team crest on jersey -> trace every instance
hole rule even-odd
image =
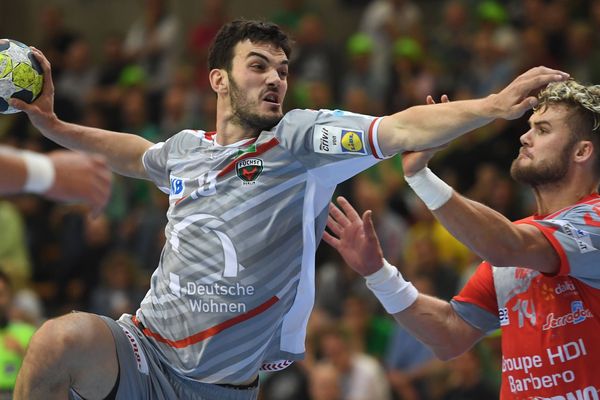
[[[255,182],[263,171],[263,160],[258,158],[249,158],[237,161],[235,167],[237,176],[246,184],[251,184]]]

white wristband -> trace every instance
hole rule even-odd
[[[55,168],[50,158],[42,154],[36,153],[29,151],[22,151],[20,154],[26,165],[27,173],[27,178],[22,191],[33,193],[41,193],[45,192],[53,185],[55,178]]]
[[[432,172],[429,168],[426,167],[409,177],[405,176],[406,181],[416,194],[425,204],[430,210],[436,210],[445,204],[452,196],[453,191],[452,187],[447,184]]]
[[[403,311],[415,302],[418,296],[418,290],[409,282],[407,282],[396,268],[384,260],[383,267],[376,272],[365,277],[367,286],[375,295],[388,313],[393,314]]]

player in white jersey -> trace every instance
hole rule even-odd
[[[49,63],[40,51],[33,49],[43,67],[46,80],[42,95],[31,106],[17,101],[15,106],[25,111],[34,125],[47,137],[67,147],[104,154],[114,171],[125,175],[154,181],[170,198],[166,231],[167,241],[147,295],[134,316],[125,315],[117,322],[81,312],[46,322],[32,340],[17,382],[16,399],[63,399],[70,390],[73,398],[162,399],[256,399],[258,371],[280,369],[303,357],[305,330],[314,295],[314,253],[325,226],[328,202],[337,184],[392,154],[441,145],[496,118],[517,118],[534,104],[529,92],[548,82],[567,79],[567,74],[540,66],[525,73],[500,92],[483,99],[412,108],[381,118],[336,111],[294,110],[283,115],[282,106],[287,89],[288,60],[291,52],[287,36],[274,24],[252,21],[234,21],[221,28],[209,53],[210,83],[217,96],[216,132],[184,130],[163,143],[153,144],[138,136],[102,130],[62,122],[53,114],[53,91]]]

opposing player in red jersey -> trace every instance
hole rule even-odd
[[[520,137],[522,146],[511,167],[513,178],[532,187],[537,201],[537,213],[514,224],[494,210],[457,194],[425,166],[435,151],[406,154],[403,161],[407,182],[448,230],[484,260],[463,289],[450,303],[421,294],[392,266],[385,261],[373,228],[370,210],[360,216],[344,198],[339,199],[341,210],[332,205],[328,225],[332,234],[325,233],[324,239],[341,253],[348,264],[367,279],[367,284],[398,322],[431,348],[441,359],[450,359],[466,351],[488,332],[502,327],[502,399],[600,399],[600,375],[595,367],[600,361],[600,348],[597,335],[600,325],[600,199],[597,191],[600,180],[600,87],[583,85],[570,81],[549,84],[538,96],[539,102],[529,120],[530,129]]]

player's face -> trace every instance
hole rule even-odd
[[[234,121],[243,126],[258,130],[264,130],[269,129],[279,122],[283,116],[282,105],[287,89],[288,61],[287,57],[282,49],[267,43],[253,43],[247,40],[237,44],[234,50],[234,56],[232,64],[232,70],[229,76],[229,92]]]
[[[517,181],[534,186],[557,183],[567,176],[570,167],[575,143],[571,134],[568,119],[570,114],[568,109],[561,105],[551,105],[544,110],[534,112],[529,120],[530,128],[520,139],[522,145],[519,154],[512,164],[511,169],[511,175]]]

